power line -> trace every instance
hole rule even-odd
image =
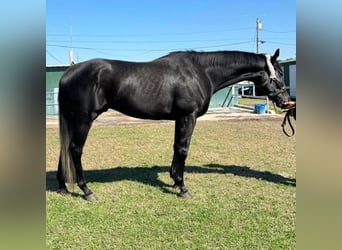
[[[137,37],[142,36],[140,37],[159,36],[176,36],[200,34],[213,33],[217,33],[235,31],[247,30],[254,29],[253,27],[243,27],[239,28],[236,28],[219,30],[201,31],[180,32],[176,33],[155,33],[135,34],[73,34],[73,37]],[[64,36],[69,37],[70,35],[71,34],[55,33],[49,33],[51,34],[47,34],[47,36]]]
[[[256,37],[255,32],[253,39],[249,38],[235,38],[237,37],[222,39],[206,39],[196,35],[213,33],[220,33],[221,38],[223,32],[229,32],[245,30],[256,30],[252,27],[241,27],[243,28],[238,28],[218,30],[198,31],[171,33],[156,33],[134,34],[72,34],[72,43],[70,47],[70,34],[47,34],[47,47],[51,47],[68,49],[89,50],[100,54],[113,56],[110,51],[134,52],[138,55],[156,52],[167,52],[181,50],[198,50],[214,48],[226,47],[245,44],[250,44],[254,47],[251,51],[255,50],[255,41]],[[296,31],[280,31],[262,30],[266,32],[275,34],[274,38],[268,37],[267,39],[267,43],[279,44],[289,46],[296,46],[294,41],[294,44],[290,43],[294,40],[288,37],[278,38],[276,34],[285,34],[294,32]],[[151,49],[148,48],[144,49],[145,44],[156,44],[156,46],[160,45],[161,48]],[[47,50],[48,55],[60,63],[63,63],[49,51]],[[130,45],[128,44],[138,44],[142,46],[136,47],[125,47]],[[119,46],[124,48],[117,48],[118,44],[123,44],[126,46]],[[173,36],[173,38],[168,39],[167,36]],[[269,41],[269,39],[277,42]],[[169,46],[166,44],[170,44],[170,49]]]
[[[58,62],[62,64],[64,63],[56,57],[48,50],[46,50],[47,54],[57,61]]]
[[[267,43],[276,44],[284,45],[291,46],[296,46],[296,44],[292,44],[288,43],[277,42],[267,41]]]
[[[250,38],[234,38],[232,39],[211,39],[197,40],[199,39],[191,40],[141,40],[73,40],[73,43],[126,43],[124,44],[131,43],[140,43],[138,44],[147,43],[183,43],[204,42],[214,42],[235,41],[239,41],[248,39]],[[71,41],[63,40],[47,40],[47,42],[56,43],[68,43]]]
[[[207,46],[203,46],[184,48],[171,48],[165,49],[167,48],[157,49],[133,49],[113,48],[98,48],[90,47],[72,46],[71,48],[84,50],[107,51],[148,51],[152,52],[161,51],[169,51],[184,50],[199,49],[214,48],[228,46],[238,45],[243,44],[251,43],[254,41],[249,40],[248,41],[240,42],[225,44],[220,44]],[[70,48],[70,46],[65,45],[51,44],[47,44],[47,46],[53,47],[66,48]]]
[[[263,31],[271,33],[295,33],[296,31],[295,30],[291,31],[273,31],[265,29],[263,29]]]

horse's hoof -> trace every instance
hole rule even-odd
[[[57,190],[57,193],[64,195],[67,195],[71,193],[65,188],[61,188]]]
[[[81,196],[86,200],[89,201],[96,201],[97,199],[95,195],[91,193],[91,194]]]
[[[181,197],[182,197],[186,199],[191,199],[194,197],[189,193],[191,192],[187,191],[185,192],[181,192],[177,195]]]

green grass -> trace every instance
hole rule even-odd
[[[93,127],[89,135],[84,152],[83,161],[86,179],[99,200],[93,203],[85,201],[76,194],[82,194],[75,185],[75,196],[60,196],[55,191],[57,187],[55,177],[59,150],[58,129],[47,129],[46,136],[47,185],[46,198],[46,237],[47,249],[295,249],[296,183],[296,174],[295,139],[284,136],[280,128],[281,118],[276,120],[199,122],[195,130],[185,171],[185,183],[194,197],[191,201],[177,197],[177,191],[171,187],[172,183],[168,171],[172,157],[173,123],[102,127]]]
[[[266,104],[266,100],[262,99],[244,98],[239,98],[238,101],[238,105],[241,105],[246,106],[252,108],[254,108],[254,104]],[[269,101],[269,109],[275,111],[276,114],[280,114],[284,112],[281,109],[277,108],[275,110],[275,107],[272,102],[273,101]]]

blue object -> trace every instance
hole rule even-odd
[[[265,114],[266,112],[266,104],[255,104],[254,107],[255,113],[260,114]]]

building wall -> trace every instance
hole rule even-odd
[[[46,69],[46,89],[58,88],[59,84],[59,81],[64,72],[69,66],[47,66]]]
[[[59,81],[64,72],[69,66],[47,66],[46,69],[46,114],[49,115],[57,115],[58,113],[58,93]]]
[[[286,86],[288,86],[290,91],[290,96],[295,99],[296,99],[296,59],[292,59],[288,60],[280,62],[281,66],[282,65],[284,73],[284,78]]]
[[[294,64],[295,65],[290,65],[289,70],[290,80],[289,78],[290,82],[290,95],[292,98],[296,98],[296,65]]]

